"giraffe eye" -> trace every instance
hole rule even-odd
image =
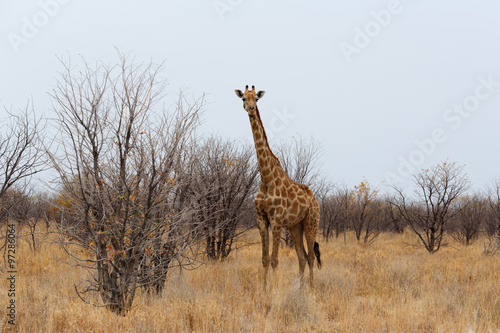
[[[247,100],[244,98],[242,98],[243,102],[245,102]]]

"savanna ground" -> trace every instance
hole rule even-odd
[[[342,237],[328,243],[319,238],[323,267],[322,271],[315,269],[315,285],[301,292],[297,278],[298,266],[295,250],[281,247],[279,268],[268,276],[272,282],[268,293],[262,291],[261,249],[257,231],[248,232],[244,241],[256,244],[240,248],[225,263],[207,264],[193,271],[184,270],[170,279],[161,297],[152,297],[140,292],[136,297],[133,310],[125,317],[119,317],[104,309],[85,304],[76,296],[74,287],[84,275],[82,270],[62,264],[55,257],[65,258],[65,254],[56,244],[42,244],[36,252],[32,252],[24,241],[19,241],[17,249],[17,308],[16,329],[20,332],[462,332],[500,332],[500,255],[487,256],[482,253],[482,246],[487,240],[482,238],[467,248],[450,240],[449,245],[433,255],[428,254],[410,231],[402,235],[383,234],[370,246],[359,245],[352,234],[348,234],[346,246]],[[0,290],[2,317],[0,328],[9,328],[6,318],[7,291],[6,268],[2,263]]]

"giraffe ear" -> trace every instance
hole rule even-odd
[[[265,91],[259,91],[257,94],[257,96],[259,99],[263,97],[265,93]]]
[[[243,93],[241,90],[235,90],[236,95],[240,98],[242,98],[244,94]]]

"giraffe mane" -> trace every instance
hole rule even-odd
[[[261,119],[259,110],[258,109],[257,105],[255,105],[256,107],[256,112],[257,118],[260,123],[263,133],[266,144],[268,149],[271,153],[276,163],[281,169],[282,170],[284,175],[289,178],[291,182],[299,186],[302,190],[306,191],[310,189],[308,186],[298,182],[290,178],[286,173],[283,168],[279,159],[274,153],[271,149],[269,145],[267,135]]]
[[[264,138],[265,141],[268,149],[271,153],[271,154],[274,158],[277,163],[277,165],[283,169],[279,159],[274,153],[271,149],[269,145],[267,135],[261,119],[259,110],[258,109],[257,105],[255,105],[256,109],[256,113],[258,121],[259,121],[263,132]]]

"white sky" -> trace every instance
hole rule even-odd
[[[8,108],[24,107],[28,99],[33,98],[36,110],[49,115],[51,104],[48,94],[61,67],[56,56],[83,56],[89,59],[117,60],[115,48],[136,54],[139,60],[166,61],[164,74],[173,97],[179,88],[184,88],[196,95],[209,94],[203,130],[248,143],[252,140],[248,118],[234,92],[248,84],[267,92],[258,105],[272,142],[295,136],[314,137],[323,143],[323,170],[331,179],[355,185],[365,178],[374,185],[381,185],[390,173],[406,183],[409,169],[414,172],[448,159],[466,165],[465,170],[476,187],[482,187],[494,177],[500,176],[498,146],[500,142],[500,1],[407,0],[375,1],[265,1],[261,0],[155,1],[36,0],[12,1],[0,0],[0,103]]]

